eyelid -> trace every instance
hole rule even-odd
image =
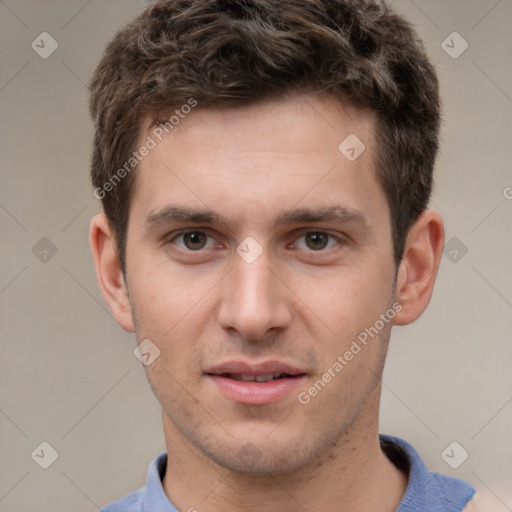
[[[296,250],[301,250],[313,253],[317,253],[328,252],[336,247],[340,245],[346,244],[348,241],[347,237],[340,233],[333,233],[332,231],[324,229],[318,229],[305,228],[298,230],[298,233],[294,236],[293,241],[289,246],[295,247],[298,239],[305,237],[307,234],[314,233],[319,233],[328,235],[330,239],[334,239],[337,243],[333,246],[322,249],[316,250],[308,248],[301,248]]]
[[[180,250],[192,253],[196,252],[197,253],[214,248],[207,246],[197,250],[192,250],[185,247],[181,247],[176,243],[176,239],[183,236],[188,233],[192,233],[196,232],[204,234],[209,240],[207,240],[207,245],[213,241],[217,247],[222,245],[211,233],[209,229],[205,228],[186,228],[170,233],[164,240],[164,244],[172,244],[180,249]]]
[[[202,227],[198,228],[183,228],[168,234],[163,240],[164,245],[172,244],[180,250],[190,253],[199,253],[206,250],[216,248],[225,248],[226,244],[219,241],[219,236],[212,233],[210,228],[206,228]],[[330,239],[337,242],[334,246],[316,250],[305,247],[297,250],[313,253],[326,253],[340,245],[345,245],[350,241],[348,236],[342,233],[336,232],[335,233],[327,229],[301,228],[294,231],[292,241],[287,244],[287,248],[296,249],[297,241],[302,238],[311,233],[320,233],[328,235]],[[192,233],[197,232],[206,235],[208,239],[207,243],[207,247],[195,250],[188,249],[185,247],[181,247],[176,243],[176,239],[188,233]],[[215,244],[212,248],[212,241]]]

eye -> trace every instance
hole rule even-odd
[[[201,250],[215,247],[215,241],[210,236],[205,233],[201,231],[189,231],[180,233],[173,238],[171,242],[181,249],[189,251],[197,251]]]
[[[332,235],[328,233],[320,231],[312,231],[306,233],[297,239],[297,241],[293,245],[295,249],[303,250],[320,251],[332,248],[340,242]]]

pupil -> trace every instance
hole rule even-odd
[[[203,234],[205,233],[197,232],[184,233],[184,242],[187,248],[195,250],[203,248],[206,242],[206,236]]]
[[[322,249],[326,247],[328,243],[328,235],[324,233],[310,233],[306,235],[306,243],[309,248],[317,250]]]

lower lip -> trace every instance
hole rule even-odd
[[[258,405],[268,404],[276,402],[286,397],[304,381],[305,375],[294,377],[277,379],[265,382],[247,381],[239,381],[218,375],[207,375],[218,387],[224,396],[229,399],[243,404]]]

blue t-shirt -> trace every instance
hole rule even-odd
[[[429,471],[414,448],[406,442],[399,438],[380,434],[381,447],[388,457],[396,466],[407,474],[409,478],[407,489],[396,512],[461,512],[475,493],[475,489],[470,485],[460,480]],[[146,485],[121,499],[106,506],[100,512],[179,512],[168,499],[162,487],[162,479],[165,474],[168,455],[164,452],[155,458],[149,467]]]

